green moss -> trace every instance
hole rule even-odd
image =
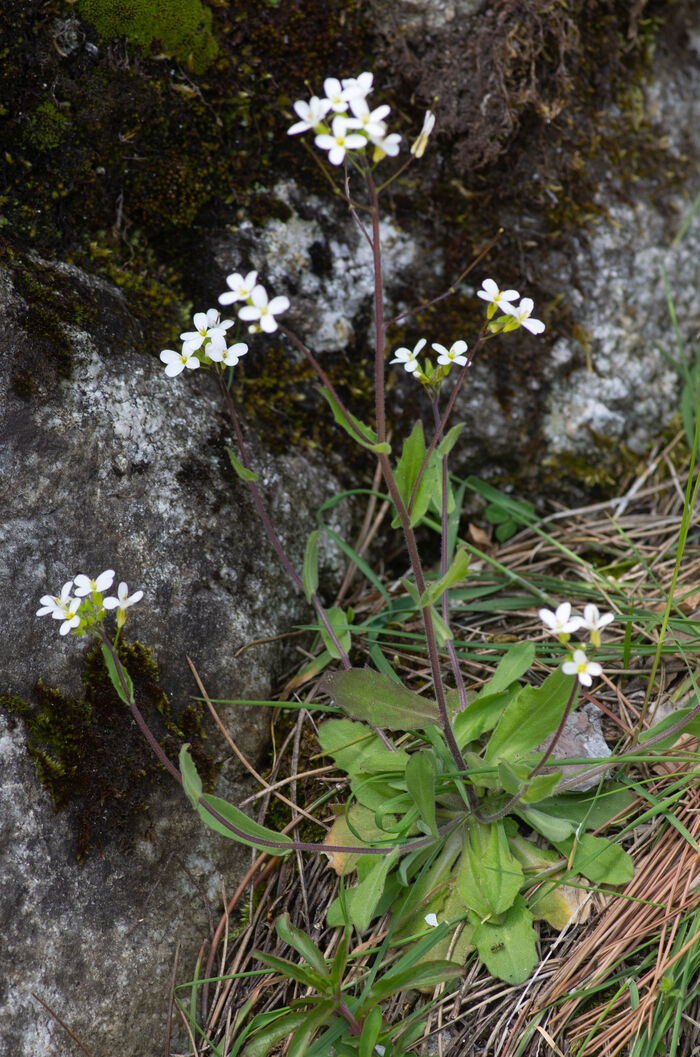
[[[28,751],[35,764],[39,780],[51,796],[57,811],[70,805],[76,825],[76,857],[82,863],[92,847],[102,850],[113,841],[126,850],[141,829],[137,820],[148,813],[151,794],[163,781],[170,782],[115,692],[107,674],[99,647],[88,654],[84,665],[84,691],[81,697],[72,697],[39,681],[33,703],[12,696],[0,697],[0,707],[24,723]],[[207,789],[212,790],[215,777],[215,765],[204,749],[200,706],[189,706],[174,718],[168,700],[158,682],[158,669],[150,650],[139,643],[120,643],[117,650],[133,681],[139,708],[168,754],[176,760],[181,740],[190,740],[196,765]]]
[[[48,151],[57,147],[66,133],[70,126],[70,121],[64,113],[50,100],[46,100],[37,106],[32,115],[25,136],[27,143],[41,151]]]
[[[145,51],[163,51],[175,57],[195,74],[202,74],[218,54],[219,48],[212,31],[212,11],[199,0],[80,0],[79,11],[83,18],[94,25],[101,37],[106,40],[125,35],[134,43],[141,45]]]

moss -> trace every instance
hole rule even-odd
[[[202,74],[218,54],[218,45],[213,35],[211,10],[199,0],[80,0],[79,9],[81,17],[93,24],[102,38],[106,40],[124,35],[134,43],[142,46],[145,51],[163,51],[176,58],[195,74]]]
[[[84,691],[81,697],[72,697],[39,681],[33,703],[7,696],[0,698],[0,707],[24,723],[28,751],[35,764],[40,782],[51,796],[57,810],[71,806],[76,828],[76,857],[82,863],[92,848],[102,850],[114,841],[125,851],[143,828],[137,821],[148,812],[151,795],[163,780],[170,782],[115,692],[108,676],[99,647],[87,655],[84,668]],[[117,650],[133,681],[139,706],[146,720],[170,756],[176,759],[181,740],[190,740],[196,765],[208,791],[213,788],[215,765],[204,749],[200,706],[189,706],[174,718],[168,700],[158,683],[158,669],[150,650],[139,643],[120,643]]]
[[[70,126],[70,121],[62,111],[50,100],[46,100],[37,106],[32,115],[25,136],[27,143],[40,151],[46,151],[51,150],[58,146]]]

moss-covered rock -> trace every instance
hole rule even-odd
[[[202,74],[218,54],[218,45],[213,34],[211,9],[199,0],[80,0],[79,11],[81,16],[95,27],[102,38],[106,40],[125,35],[134,43],[142,46],[146,55],[157,50],[173,56],[195,74]]]

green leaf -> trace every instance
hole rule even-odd
[[[351,412],[344,413],[336,400],[330,392],[321,386],[320,391],[330,405],[335,420],[351,437],[358,444],[376,453],[390,454],[391,446],[387,442],[378,443],[376,433],[369,427],[360,422]]]
[[[522,886],[524,878],[522,866],[513,855],[508,844],[503,823],[484,823],[470,822],[464,844],[464,849],[456,880],[457,890],[464,903],[482,918],[502,913],[511,907]]]
[[[303,569],[303,580],[307,601],[311,601],[313,595],[317,592],[319,580],[318,569],[318,540],[321,534],[320,530],[315,530],[309,537],[306,548]]]
[[[325,979],[312,969],[291,960],[259,951],[253,951],[255,958],[274,971],[280,974],[287,979],[294,980],[306,987],[312,988],[316,991],[323,991]]]
[[[237,458],[229,447],[226,447],[226,451],[229,457],[232,466],[238,477],[247,482],[256,482],[259,478],[257,473],[244,466],[242,462]]]
[[[351,638],[350,623],[348,617],[341,607],[331,607],[324,612],[341,646],[347,654],[351,647]],[[340,659],[340,653],[322,622],[319,626],[320,633],[327,650],[336,659]]]
[[[423,750],[414,753],[410,756],[405,771],[406,786],[423,820],[432,834],[437,837],[438,833],[437,829],[435,797],[435,767],[434,758],[431,752]]]
[[[486,731],[494,728],[510,698],[510,694],[503,692],[482,697],[481,695],[468,704],[467,708],[458,712],[453,721],[453,732],[459,746],[462,750]],[[449,692],[447,696],[447,708],[452,711],[459,706],[459,693],[455,690]]]
[[[455,980],[461,976],[461,968],[450,961],[428,961],[397,973],[387,972],[376,980],[372,988],[372,998],[378,1001],[382,1001],[394,994],[410,989],[427,989],[449,980]]]
[[[439,723],[439,714],[437,704],[409,690],[389,677],[369,669],[352,668],[326,675],[321,687],[349,716],[386,729],[404,731],[424,728]]]
[[[521,817],[534,829],[549,840],[555,845],[571,836],[576,828],[574,824],[566,819],[550,814],[546,811],[533,808],[529,808],[514,811]]]
[[[472,939],[481,959],[492,975],[513,985],[523,983],[530,974],[537,962],[536,937],[531,915],[522,897],[518,896],[513,905],[504,914],[500,922],[474,920],[477,915],[472,915],[474,927]]]
[[[335,1000],[328,1000],[318,1004],[312,1013],[306,1013],[306,1021],[295,1031],[287,1051],[287,1057],[305,1057],[308,1047],[317,1031],[334,1016],[336,1005]]]
[[[453,639],[453,633],[441,616],[435,606],[432,606],[430,610],[431,619],[436,639],[439,647],[444,648],[445,644]]]
[[[321,977],[329,978],[329,972],[324,957],[306,933],[292,925],[289,914],[285,912],[276,919],[275,927],[280,938],[291,947],[317,971]]]
[[[227,837],[266,852],[271,855],[285,855],[293,849],[285,847],[279,848],[274,845],[291,845],[292,841],[288,836],[258,824],[237,808],[220,798],[204,793],[200,798],[197,807],[200,817],[209,827]],[[212,808],[225,820],[239,831],[235,833],[207,810],[207,805]],[[261,839],[267,842],[274,842],[274,844],[260,843]]]
[[[286,1038],[307,1021],[309,1015],[308,1012],[296,1012],[280,1016],[270,1025],[255,1033],[255,1037],[248,1043],[242,1053],[242,1057],[266,1057],[275,1044]]]
[[[503,712],[486,748],[485,759],[491,761],[504,757],[511,760],[523,755],[538,746],[548,735],[553,734],[562,718],[574,684],[574,676],[565,675],[560,667],[549,675],[541,687],[524,686],[513,696]]]
[[[417,421],[409,437],[405,439],[401,457],[397,464],[395,472],[396,483],[403,502],[408,507],[426,452],[422,422]],[[410,523],[413,527],[424,517],[438,483],[437,463],[432,458],[422,475],[418,485],[414,502],[410,514]],[[392,522],[392,527],[399,527],[400,520],[397,513]]]
[[[365,932],[376,913],[378,904],[384,892],[387,875],[396,863],[399,854],[398,849],[394,849],[387,855],[377,859],[376,863],[372,866],[367,875],[353,891],[353,896],[349,909],[350,917],[358,932]]]
[[[454,446],[461,432],[464,427],[464,423],[458,423],[451,428],[437,447],[437,452],[438,456],[443,457],[449,454]]]
[[[476,697],[475,701],[500,693],[505,690],[529,670],[534,662],[535,650],[534,644],[528,640],[516,644],[509,649],[500,662],[493,675]]]
[[[345,719],[331,719],[321,724],[318,734],[320,745],[323,753],[332,757],[337,767],[350,776],[363,773],[365,758],[385,747],[378,736],[364,725]]]
[[[520,798],[523,804],[533,804],[538,803],[551,796],[554,791],[558,786],[562,779],[563,772],[559,770],[546,774],[542,774],[536,775],[533,779],[528,782],[526,787]]]
[[[434,605],[442,596],[446,590],[465,579],[468,569],[470,557],[466,550],[459,549],[445,575],[427,587],[419,602],[419,606],[423,608],[429,605]]]
[[[189,744],[185,744],[180,748],[179,759],[180,772],[183,780],[183,788],[194,808],[198,809],[199,802],[203,791],[202,783],[195,766],[189,751]]]
[[[571,870],[575,873],[580,873],[595,884],[604,883],[612,885],[624,884],[630,881],[634,875],[634,863],[631,857],[613,841],[587,833],[582,835],[576,841],[572,838],[552,842],[568,860],[573,849],[573,858],[571,862]]]
[[[115,691],[124,704],[130,705],[134,700],[133,683],[128,673],[120,661],[119,665],[126,688],[126,693],[122,683],[113,654],[105,645],[101,645],[101,649],[108,675]]]
[[[358,1057],[374,1057],[374,1047],[378,1040],[382,1026],[382,1015],[380,1007],[375,1007],[367,1016],[363,1025],[359,1046],[359,1052]]]

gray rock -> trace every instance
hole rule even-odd
[[[145,598],[130,610],[125,633],[152,647],[174,710],[198,694],[184,658],[192,656],[211,697],[266,698],[290,647],[264,643],[235,656],[248,641],[276,636],[311,618],[305,599],[286,580],[242,483],[233,475],[223,446],[235,444],[214,380],[203,371],[168,380],[159,361],[139,348],[139,332],[118,291],[73,267],[33,259],[29,264],[71,282],[76,297],[97,305],[97,322],[89,329],[63,318],[59,325],[71,341],[71,377],[53,371],[57,349],[45,343],[43,361],[26,329],[32,308],[14,291],[10,272],[0,272],[3,356],[0,362],[2,547],[0,589],[7,602],[0,658],[0,691],[32,702],[38,677],[67,694],[80,694],[86,640],[59,636],[56,620],[35,617],[41,595],[55,593],[80,570],[94,576],[109,566]],[[204,829],[175,784],[162,783],[149,800],[147,813],[133,818],[126,845],[104,833],[83,867],[76,862],[75,809],[55,813],[26,750],[22,720],[0,713],[2,901],[0,1050],[5,1057],[39,1057],[68,1049],[66,1038],[31,996],[32,990],[51,1006],[94,1053],[141,1057],[162,1051],[170,975],[177,941],[182,941],[181,977],[189,978],[208,927],[202,891],[217,911],[222,876],[229,896],[250,862],[250,852]],[[315,526],[315,510],[335,489],[325,469],[296,453],[272,459],[250,435],[250,460],[260,473],[261,489],[293,563],[300,569],[307,535]],[[222,704],[219,713],[242,751],[256,764],[268,736],[269,711]],[[236,802],[250,789],[217,734],[206,745],[222,766],[218,791]],[[17,393],[18,371],[36,367],[34,393]],[[338,555],[327,549],[321,577],[332,583],[339,573]],[[125,709],[125,741],[132,722]]]

